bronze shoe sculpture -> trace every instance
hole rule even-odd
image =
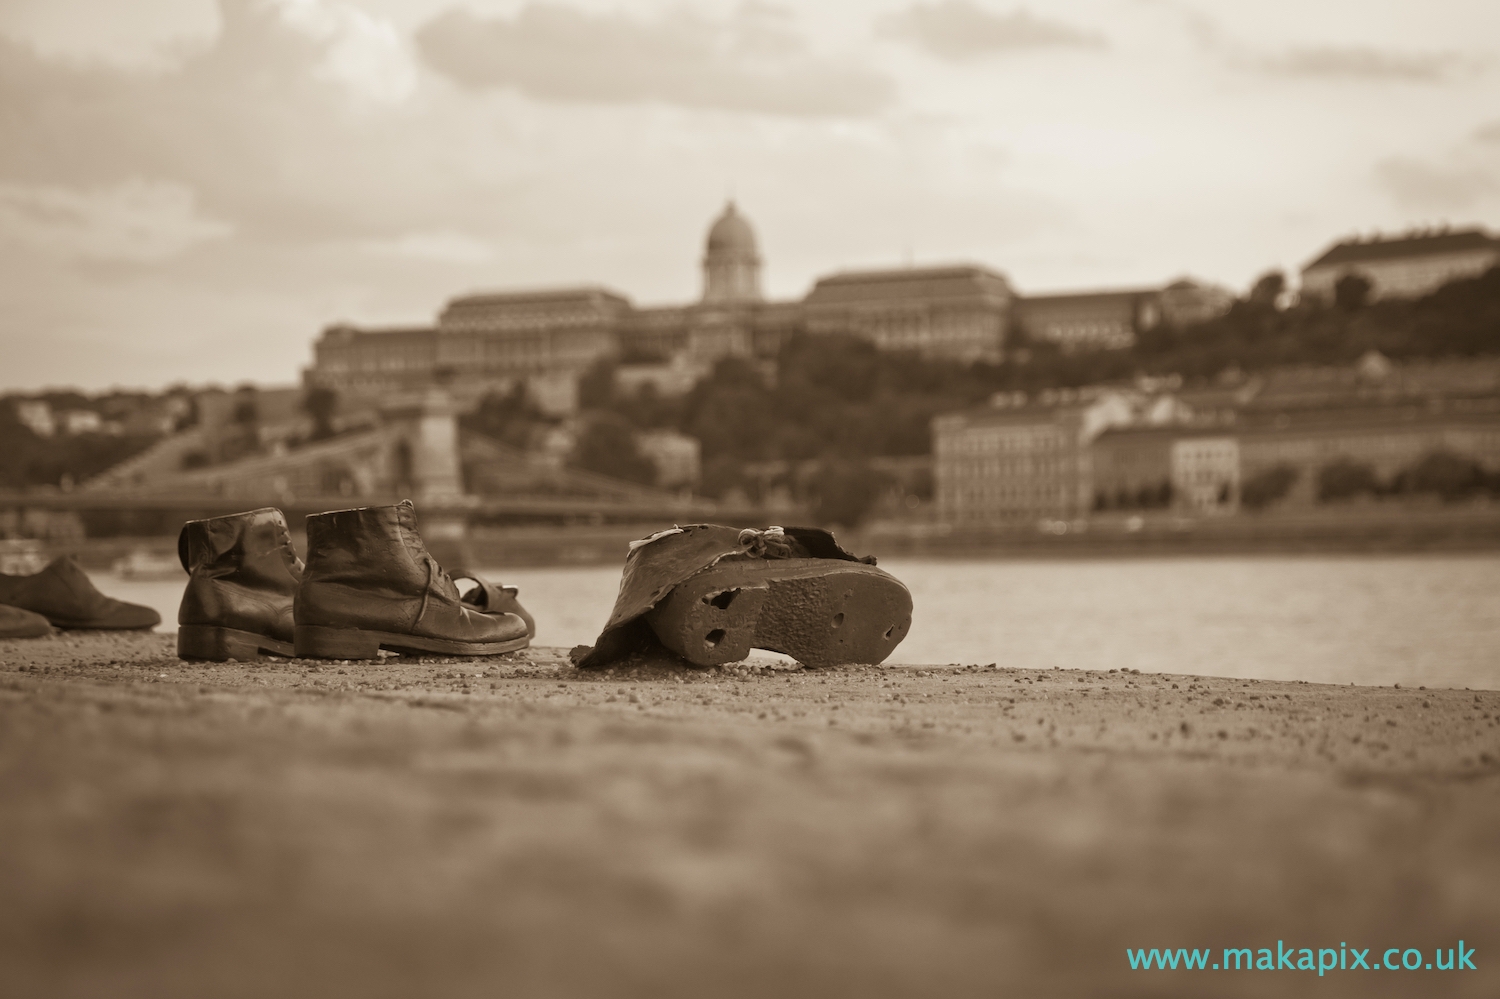
[[[150,629],[161,622],[160,615],[152,608],[110,598],[99,592],[72,557],[58,557],[39,572],[31,575],[13,575],[0,573],[0,603],[39,614],[56,627],[67,629],[132,630]]]
[[[469,579],[478,584],[462,594],[462,602],[486,613],[495,614],[511,613],[522,619],[526,626],[528,638],[535,639],[535,621],[518,600],[519,588],[514,586],[498,586],[472,573],[457,575],[456,580]]]
[[[178,556],[189,577],[179,609],[178,658],[213,661],[253,659],[264,653],[293,657],[293,602],[304,568],[292,545],[287,523],[280,509],[264,508],[237,514],[185,523],[178,537]]]
[[[418,533],[414,508],[409,500],[397,505],[336,511],[307,517],[308,558],[294,602],[296,656],[309,658],[376,659],[381,648],[395,651],[455,655],[489,655],[517,650],[529,645],[526,621],[512,612],[490,613],[464,601],[454,583],[427,550]]]
[[[47,636],[53,634],[54,630],[46,618],[41,615],[16,607],[0,604],[0,638],[31,638]]]
[[[829,532],[809,527],[744,531],[710,524],[668,530],[631,544],[615,609],[594,647],[574,660],[581,668],[598,668],[658,643],[698,666],[710,666],[744,659],[752,647],[785,653],[812,667],[854,662],[874,664],[885,660],[910,630],[912,599],[903,583],[874,566],[874,558],[859,559],[839,546]]]

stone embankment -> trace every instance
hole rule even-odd
[[[178,662],[169,635],[76,635],[0,645],[0,992],[13,996],[810,995],[1496,995],[1500,962],[1500,692],[1343,687],[1148,674],[893,666],[806,671],[766,661],[701,673],[658,661],[584,675],[553,648],[477,660],[389,658],[377,664],[262,660],[218,665]],[[1354,973],[1130,971],[1127,948],[1324,947],[1450,947],[1478,943],[1477,972]]]

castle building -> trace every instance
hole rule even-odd
[[[1018,321],[1033,337],[1056,341],[1069,350],[1120,347],[1134,342],[1136,332],[1160,322],[1169,301],[1188,311],[1205,309],[1203,296],[1181,282],[1168,288],[1019,298],[1001,273],[974,265],[843,272],[822,277],[802,300],[767,301],[762,294],[762,258],[753,226],[731,201],[708,229],[702,261],[702,296],[687,305],[639,307],[623,294],[600,286],[464,295],[448,301],[431,325],[369,328],[343,322],[327,327],[314,345],[314,363],[307,372],[308,384],[332,389],[353,403],[376,402],[442,384],[462,408],[492,391],[508,391],[520,382],[544,410],[560,414],[576,409],[578,376],[602,358],[612,357],[628,368],[631,382],[681,390],[724,358],[773,359],[786,341],[799,333],[855,335],[872,341],[879,349],[966,362],[999,362],[1005,357],[1010,336]]]
[[[1480,229],[1421,231],[1391,238],[1356,239],[1339,242],[1301,269],[1301,297],[1332,303],[1338,281],[1348,275],[1359,275],[1370,282],[1370,299],[1387,297],[1406,298],[1422,296],[1453,280],[1476,276],[1500,264],[1500,239]]]
[[[748,222],[739,212],[731,200],[721,215],[710,228],[703,262],[704,278],[702,301],[707,304],[739,304],[759,302],[762,297],[760,287],[760,259],[753,231]]]
[[[1016,300],[1016,325],[1032,342],[1051,342],[1066,352],[1128,348],[1136,342],[1138,335],[1166,323],[1179,328],[1210,320],[1227,312],[1234,299],[1228,289],[1182,277],[1162,287],[1076,292],[1024,296]]]
[[[1134,343],[1139,332],[1155,328],[1162,320],[1159,292],[1151,289],[1137,289],[1028,296],[1021,301],[1017,315],[1018,325],[1031,341],[1056,343],[1064,352],[1126,348]]]
[[[976,266],[839,273],[819,280],[801,305],[808,333],[849,333],[870,339],[881,350],[903,350],[955,360],[997,362],[1002,359],[1014,296],[1006,279],[998,273]]]

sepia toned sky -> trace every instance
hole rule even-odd
[[[757,228],[769,295],[800,298],[817,276],[842,268],[974,261],[1002,270],[1021,292],[1161,282],[1187,273],[1242,289],[1267,267],[1298,268],[1335,237],[1443,223],[1500,226],[1500,5],[1490,0],[1057,0],[1021,5],[995,0],[830,0],[654,3],[602,0],[0,0],[0,389],[295,381],[322,326],[339,319],[371,324],[429,321],[447,297],[466,291],[600,283],[647,305],[695,299],[704,231],[731,193]]]

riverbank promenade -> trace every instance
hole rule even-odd
[[[270,660],[212,665],[179,662],[170,635],[64,633],[51,639],[0,642],[0,987],[7,997],[526,996],[1496,996],[1500,978],[1500,692],[1337,686],[1125,672],[894,665],[807,671],[770,658],[703,673],[652,661],[586,675],[549,647],[478,660],[392,657],[376,664]],[[1391,948],[1448,953],[1463,939],[1476,970],[1132,970],[1128,949],[1208,950],[1210,966],[1229,948],[1366,950],[1373,965]]]

